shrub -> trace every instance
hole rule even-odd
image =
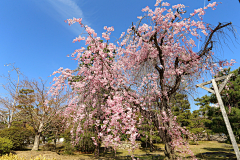
[[[92,138],[90,137],[94,137],[94,134],[90,132],[80,136],[80,138],[79,142],[75,147],[77,150],[85,153],[93,153],[96,147],[93,142]]]
[[[73,146],[70,142],[64,142],[64,154],[70,155],[74,155],[75,148]]]
[[[9,151],[13,148],[13,144],[12,141],[7,138],[1,138],[0,136],[0,155],[6,154],[11,152]]]
[[[71,143],[71,135],[69,131],[65,131],[63,135],[64,139],[63,145],[64,147],[64,154],[71,155],[73,155],[75,150],[75,149]]]
[[[189,144],[192,145],[198,145],[200,144],[196,141],[190,141]]]
[[[13,144],[13,148],[11,149],[16,150],[20,150],[24,148],[28,143],[29,145],[29,139],[33,134],[32,132],[24,128],[16,127],[10,127],[12,128],[7,128],[0,131],[0,137],[2,137],[7,138],[11,140]]]
[[[44,151],[55,151],[56,149],[55,145],[53,144],[48,143],[44,145],[43,148]]]
[[[5,155],[1,157],[0,156],[0,160],[28,160],[25,158],[19,157],[16,155],[14,155],[10,153],[9,155]],[[37,156],[37,157],[33,159],[32,158],[29,160],[57,160],[55,158],[51,159],[46,158],[40,155],[41,156]]]
[[[64,136],[63,134],[64,140],[64,144],[63,142],[64,149],[64,153],[69,155],[73,154],[75,150],[80,151],[86,153],[93,153],[95,150],[96,146],[95,146],[91,137],[96,137],[96,133],[89,131],[84,134],[80,135],[78,135],[80,139],[79,140],[78,144],[74,145],[71,142],[73,137],[72,136],[69,131],[65,131]]]

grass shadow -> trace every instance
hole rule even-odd
[[[219,160],[217,159],[224,160],[226,159],[231,160],[237,160],[236,156],[234,155],[236,154],[224,152],[206,152],[204,153],[200,153],[195,155],[198,159],[211,160]]]
[[[218,152],[229,152],[233,149],[229,148],[230,149],[224,148],[216,148],[204,147],[206,148],[202,148],[209,151]]]
[[[162,160],[166,157],[165,156],[152,154],[147,154],[143,155],[134,155],[134,159],[143,160]],[[132,158],[129,154],[128,156],[120,156],[114,158],[117,160],[132,160]]]
[[[20,150],[19,151],[31,151],[32,150],[32,148],[28,148],[26,147]],[[17,151],[18,151],[18,150]]]
[[[101,159],[101,157],[105,159],[123,160],[132,160],[132,159],[131,155],[120,156],[124,153],[122,151],[118,151],[117,150],[116,155],[114,150],[110,150],[103,152],[105,150],[101,149],[100,152],[101,150],[100,154],[100,158],[98,159]],[[135,154],[134,157],[135,159],[144,160],[162,160],[166,157],[158,154]],[[90,155],[87,155],[93,159],[95,158],[94,154]]]
[[[164,148],[158,146],[154,144],[153,143],[153,148],[152,152],[156,152],[156,151],[160,152],[164,151]],[[140,147],[139,149],[147,154],[152,153],[150,151],[150,147]]]
[[[108,152],[100,152],[100,157],[111,158],[117,157],[121,154],[124,152],[116,151],[116,155],[114,151],[110,151]]]
[[[213,160],[218,159],[223,160],[227,159],[232,160],[237,160],[236,155],[233,153],[231,153],[232,149],[230,147],[229,149],[225,148],[214,148],[206,147],[202,149],[204,149],[210,151],[210,152],[199,153],[195,155],[197,158],[209,160]]]
[[[94,153],[84,153],[79,151],[75,151],[73,155],[74,156],[78,157],[79,156],[83,157],[78,159],[80,160],[84,160],[81,158],[87,157],[91,159],[99,159],[99,160],[103,158],[104,159],[117,159],[117,157],[121,154],[123,153],[120,151],[116,151],[116,154],[114,150],[110,149],[109,148],[105,150],[104,147],[101,147],[100,150],[99,157],[97,158]],[[65,154],[60,153],[61,156],[61,154],[63,155]]]

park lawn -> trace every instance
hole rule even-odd
[[[223,143],[224,142],[212,141],[197,141],[197,145],[189,145],[190,150],[193,152],[197,159],[209,159],[207,160],[214,159],[236,159],[235,153],[231,144]],[[238,145],[239,146],[240,148],[240,145]]]
[[[234,159],[236,158],[235,154],[231,145],[229,144],[224,143],[215,141],[198,141],[198,145],[191,145],[189,146],[192,152],[193,152],[197,159],[205,159],[209,160],[214,159]],[[152,156],[157,155],[161,155],[161,156],[157,158],[162,159],[164,159],[164,144],[160,144],[162,143],[158,144],[153,144],[158,147],[157,151],[151,152],[150,152],[149,148],[144,148],[136,149],[134,152],[135,157],[141,158],[144,159],[149,159],[147,157],[150,159],[152,159]],[[115,159],[125,159],[123,158],[127,156],[129,157],[130,155],[128,151],[126,150],[122,150],[118,149],[116,155],[118,158]],[[101,154],[101,158],[113,158],[114,154],[115,153],[108,152],[104,154]],[[189,158],[190,158],[188,154],[187,156]],[[146,153],[148,156],[147,156],[146,158]]]
[[[201,153],[208,152],[223,151],[230,151],[228,150],[233,149],[231,145],[229,144],[219,142],[215,141],[198,141],[198,145],[190,145],[190,149],[192,150],[195,155]]]
[[[215,141],[198,141],[198,145],[191,145],[189,146],[191,151],[193,152],[197,159],[234,159],[236,158],[235,153],[233,149],[232,145],[221,142]],[[135,153],[136,157],[140,157],[138,155],[150,154],[157,155],[161,155],[161,160],[164,156],[164,144],[154,144],[159,148],[157,151],[151,152],[150,153],[149,149],[143,149],[143,148],[135,150],[134,155]],[[117,150],[117,156],[126,156],[130,155],[127,150]]]
[[[143,148],[137,149],[134,151],[134,155],[150,154],[157,154],[164,155],[164,144],[155,144],[155,147],[156,145],[158,149],[157,150],[157,151],[150,152],[150,149],[148,148]],[[129,155],[129,154],[128,150],[124,150],[118,149],[117,152],[121,152],[117,155],[121,156],[125,156]]]
[[[236,158],[235,153],[231,144],[223,143],[224,142],[212,141],[198,141],[198,144],[200,145],[190,145],[190,148],[196,156],[196,157],[206,159],[234,159]],[[209,152],[208,156],[205,154],[203,154],[207,152],[208,154]],[[238,147],[240,147],[240,144],[238,144]],[[210,154],[211,153],[213,154]]]
[[[205,159],[209,160],[216,159],[236,159],[232,146],[229,144],[219,142],[215,141],[198,141],[198,145],[190,145],[190,149],[192,150],[195,155],[197,159]],[[60,155],[56,154],[56,152],[47,151],[43,151],[39,150],[41,151],[16,151],[15,153],[20,156],[28,158],[29,157],[35,157],[39,155],[43,155],[47,158],[53,158],[65,160],[84,159],[95,159],[93,154],[85,154],[78,152],[74,152],[74,155],[64,155],[60,154]],[[140,159],[164,159],[164,144],[155,144],[153,145],[157,146],[157,150],[153,152],[149,152],[149,148],[144,148],[136,149],[134,152],[135,157]],[[118,149],[116,153],[116,157],[114,158],[114,152],[110,152],[102,153],[100,155],[100,159],[106,160],[108,159],[120,159],[118,160],[127,159],[131,159],[129,152],[126,150],[122,150]],[[188,158],[183,158],[186,159]]]

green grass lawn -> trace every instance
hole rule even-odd
[[[220,142],[214,141],[198,141],[199,145],[190,145],[190,148],[193,152],[197,158],[202,159],[233,159],[231,160],[236,159],[235,153],[233,149],[232,145]],[[240,145],[238,145],[239,146],[240,148]]]
[[[215,141],[198,141],[198,145],[190,145],[190,149],[192,150],[195,155],[197,159],[211,160],[218,159],[222,160],[229,159],[233,160],[237,158],[236,157],[232,147],[230,144],[223,143]],[[135,157],[141,159],[139,160],[148,159],[165,159],[164,152],[164,145],[162,144],[154,144],[155,146],[155,150],[154,152],[150,152],[149,148],[144,148],[136,149],[134,153]],[[116,159],[120,160],[127,159],[131,159],[129,152],[126,150],[122,150],[118,149],[116,153],[116,158],[114,152],[110,152],[100,153],[100,158],[98,159]],[[74,152],[73,156],[79,159],[94,159],[94,154],[85,154],[78,152]],[[185,159],[189,159],[187,158],[182,158]]]
[[[215,141],[198,141],[198,145],[190,145],[190,148],[198,160],[199,159],[205,159],[209,160],[216,159],[232,159],[232,160],[236,159],[236,157],[232,147],[232,145]],[[158,147],[157,151],[151,152],[150,153],[149,148],[142,148],[135,150],[134,154],[141,159],[164,159],[164,145],[162,144],[156,144],[154,145]],[[117,150],[117,157],[121,157],[128,156],[129,154],[127,150]],[[145,155],[148,154],[148,156],[139,156],[141,155]]]

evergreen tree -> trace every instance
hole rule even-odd
[[[228,82],[225,88],[222,90],[221,95],[225,109],[228,115],[228,118],[230,122],[232,129],[238,143],[240,140],[240,109],[240,91],[239,93],[240,85],[240,68],[230,72],[230,68],[228,68],[218,73],[218,77],[220,77],[234,73],[235,76],[232,76]],[[196,101],[198,101],[197,105],[200,105],[200,110],[205,111],[207,116],[206,118],[208,122],[204,124],[204,127],[209,129],[210,130],[215,133],[223,133],[227,135],[228,136],[228,140],[226,141],[230,142],[227,129],[224,121],[222,115],[220,108],[210,107],[210,103],[215,104],[219,103],[218,102],[215,94],[212,94],[209,96],[206,95],[201,98],[196,99]],[[217,82],[219,88],[219,85],[225,80],[221,80]]]
[[[143,122],[142,122],[141,126],[138,127],[139,133],[140,135],[141,147],[146,148],[150,147],[150,152],[153,152],[154,148],[153,142],[154,143],[156,143],[161,141],[160,137],[158,135],[158,131],[156,127],[154,125],[151,120],[144,118]]]
[[[214,133],[224,133],[228,137],[227,142],[230,143],[230,138],[228,135],[228,132],[225,123],[223,119],[222,113],[220,109],[221,108],[213,108],[213,107],[209,109],[209,114],[207,115],[210,115],[209,120],[211,120],[211,123],[207,124],[206,126],[210,128]],[[237,142],[240,142],[240,117],[240,109],[235,107],[234,106],[231,110],[231,112],[230,113],[227,107],[226,109],[226,113],[227,111],[229,122],[230,120],[231,127],[235,136]]]
[[[208,140],[210,140],[210,134],[212,134],[211,126],[212,122],[212,116],[209,116],[213,113],[212,112],[209,100],[209,96],[206,95],[201,98],[198,98],[193,101],[195,101],[198,103],[194,103],[199,106],[199,110],[197,110],[193,111],[192,116],[191,114],[191,119],[192,123],[190,129],[190,131],[198,136],[204,135],[202,134],[206,132]]]
[[[191,118],[190,105],[190,104],[187,98],[187,95],[178,93],[176,93],[171,100],[172,106],[173,104],[172,111],[174,116],[177,116],[177,121],[182,128],[184,126],[187,127],[191,124],[190,116]]]

